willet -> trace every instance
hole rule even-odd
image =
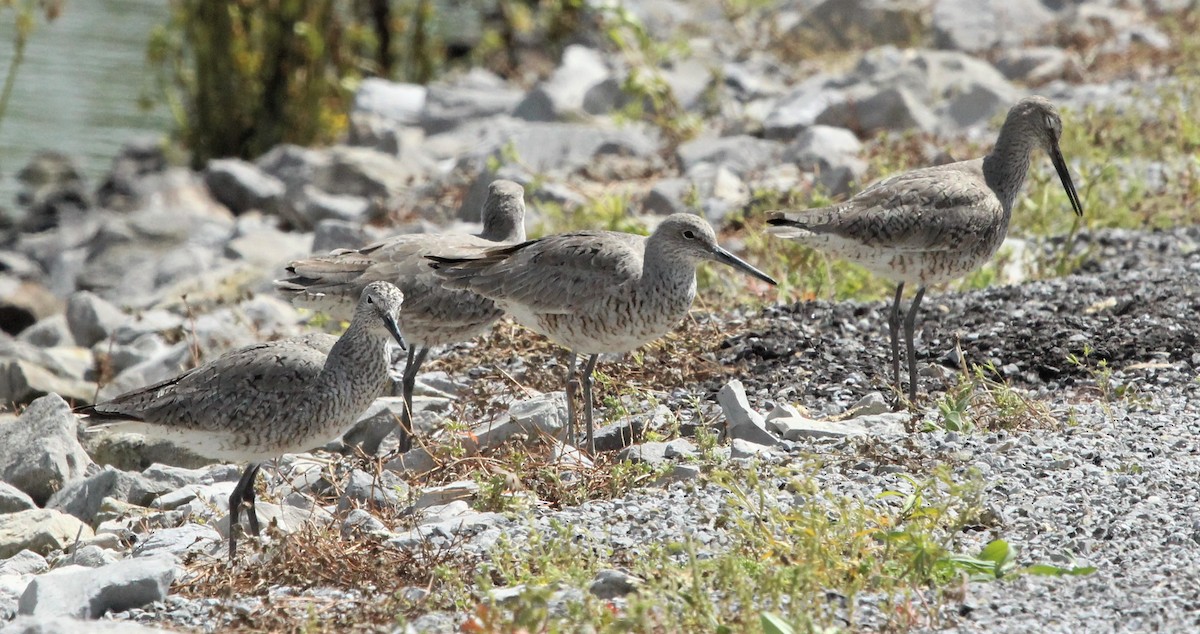
[[[982,158],[908,171],[879,181],[842,204],[796,213],[773,212],[768,218],[770,233],[789,238],[860,264],[872,272],[897,284],[889,321],[893,369],[897,390],[902,393],[898,341],[901,296],[906,283],[918,286],[903,322],[909,373],[909,402],[916,399],[915,317],[927,286],[952,280],[982,266],[996,252],[1006,236],[1014,201],[1026,178],[1034,149],[1040,147],[1049,155],[1076,214],[1082,216],[1081,204],[1058,144],[1063,126],[1056,108],[1043,97],[1027,97],[1011,107],[991,153]]]
[[[483,249],[475,256],[445,255],[428,256],[448,288],[467,289],[494,300],[520,323],[572,352],[567,379],[569,442],[575,443],[574,395],[580,384],[576,372],[579,353],[589,356],[582,374],[584,409],[589,452],[594,454],[592,376],[600,353],[625,353],[661,336],[686,315],[696,292],[695,268],[703,260],[722,262],[773,285],[775,280],[718,245],[712,228],[701,218],[688,214],[675,214],[664,219],[649,237],[609,231],[584,231],[554,235],[514,245]]]
[[[503,314],[492,301],[468,291],[445,289],[423,258],[426,254],[458,254],[498,243],[517,243],[525,240],[524,215],[524,187],[510,180],[492,181],[482,212],[483,232],[476,236],[459,234],[404,234],[358,249],[339,249],[328,255],[292,262],[286,270],[294,276],[276,282],[277,290],[296,305],[326,312],[337,318],[346,318],[353,305],[352,300],[370,281],[385,280],[397,285],[407,297],[401,314],[407,339],[411,343],[401,384],[401,391],[405,406],[401,421],[402,430],[401,451],[411,446],[412,398],[417,374],[431,347],[466,341],[483,332]]]
[[[320,333],[242,347],[176,377],[120,395],[109,401],[75,409],[94,420],[113,421],[97,427],[117,431],[129,431],[172,442],[209,458],[248,463],[230,497],[229,548],[231,559],[235,554],[239,507],[246,502],[251,532],[258,535],[259,525],[254,505],[254,481],[263,460],[286,453],[306,451],[340,436],[387,386],[389,361],[385,343],[391,338],[405,348],[397,320],[404,295],[387,282],[373,282],[364,289],[347,331],[339,338]]]

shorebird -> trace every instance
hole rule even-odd
[[[1043,97],[1025,97],[1010,109],[991,153],[982,158],[912,170],[878,181],[842,204],[796,213],[772,212],[767,218],[770,233],[797,241],[861,265],[876,274],[897,284],[889,321],[893,371],[897,392],[903,393],[900,372],[898,335],[901,323],[900,312],[901,297],[906,283],[918,287],[903,321],[909,376],[908,401],[915,401],[917,383],[914,344],[915,317],[927,286],[950,281],[978,268],[993,256],[1006,236],[1016,196],[1025,181],[1034,149],[1041,148],[1049,155],[1076,215],[1083,216],[1082,206],[1059,146],[1063,123],[1055,107]]]
[[[581,376],[588,450],[594,455],[592,377],[600,353],[625,353],[661,336],[687,314],[696,292],[695,270],[699,262],[709,260],[724,263],[775,286],[775,280],[718,245],[713,229],[701,217],[680,213],[665,218],[649,237],[610,231],[583,231],[559,234],[514,245],[488,248],[470,256],[444,254],[428,256],[447,288],[466,289],[493,300],[519,323],[571,351],[566,385],[569,423],[568,442],[575,443],[575,416],[574,396],[580,384],[577,369],[578,354],[589,356]]]
[[[257,535],[260,529],[255,508],[254,481],[263,461],[283,454],[310,450],[340,436],[354,425],[358,416],[384,391],[389,381],[386,343],[390,339],[405,347],[398,323],[403,294],[388,282],[373,282],[364,289],[348,328],[340,338],[321,333],[250,345],[231,352],[173,378],[126,393],[104,402],[74,410],[104,424],[94,428],[144,434],[148,437],[167,440],[208,458],[248,463],[229,500],[229,557],[235,556],[240,505],[247,502],[250,530]]]
[[[404,234],[358,249],[338,249],[327,255],[292,262],[286,270],[293,276],[276,282],[276,289],[296,305],[326,312],[337,318],[345,319],[353,306],[352,301],[369,281],[386,280],[398,286],[407,298],[402,313],[406,336],[411,345],[401,383],[401,391],[405,406],[401,418],[400,451],[411,448],[412,416],[412,398],[417,373],[432,347],[466,341],[483,332],[504,313],[492,301],[468,291],[445,289],[423,258],[428,254],[457,254],[499,243],[517,243],[525,240],[524,215],[524,187],[510,180],[497,180],[491,183],[482,211],[483,232],[477,235],[453,234]]]

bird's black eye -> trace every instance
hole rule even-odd
[[[691,240],[696,239],[696,234],[691,230],[685,230],[682,234],[684,238]]]
[[[369,304],[373,304],[373,298],[370,296],[369,295],[366,299],[367,303]]]

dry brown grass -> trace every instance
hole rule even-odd
[[[424,541],[417,548],[399,549],[372,535],[341,536],[337,522],[324,527],[310,524],[291,534],[274,533],[271,543],[256,553],[256,559],[243,558],[231,568],[227,560],[219,559],[191,564],[188,578],[172,587],[172,592],[188,598],[223,598],[214,617],[226,624],[221,631],[252,632],[303,632],[389,631],[399,615],[426,612],[431,606],[406,601],[396,593],[406,587],[417,587],[432,591],[447,580],[438,578],[439,571],[459,571],[464,581],[469,580],[477,562],[457,541],[439,546]],[[315,589],[333,589],[356,594],[356,599],[335,598],[333,594],[307,593]],[[247,611],[234,606],[247,600],[261,599],[261,607]],[[281,596],[280,587],[290,588],[292,596]],[[256,546],[252,540],[244,545],[245,553]]]

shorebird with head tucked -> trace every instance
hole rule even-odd
[[[909,375],[908,400],[916,400],[917,372],[914,345],[915,317],[927,286],[956,279],[982,266],[994,255],[1006,236],[1016,198],[1026,178],[1034,150],[1041,149],[1048,154],[1076,214],[1082,216],[1082,206],[1059,147],[1063,124],[1055,106],[1042,97],[1027,97],[1011,107],[991,153],[982,158],[913,170],[878,181],[842,204],[796,213],[773,212],[767,219],[770,233],[797,241],[864,266],[868,270],[897,284],[889,321],[893,371],[898,393],[903,393],[900,372],[898,337],[901,325],[900,302],[906,284],[918,287],[903,321]]]

